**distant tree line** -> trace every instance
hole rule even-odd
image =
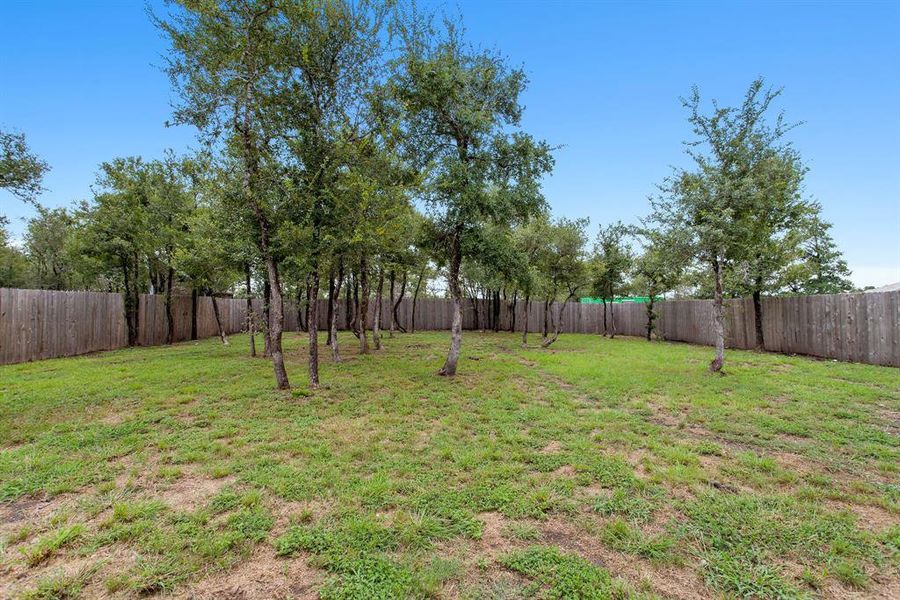
[[[599,297],[604,306],[601,334],[615,336],[615,298],[631,294],[649,296],[647,339],[653,338],[656,301],[665,294],[714,299],[717,346],[711,370],[720,371],[724,363],[724,299],[752,296],[757,313],[757,346],[763,347],[761,298],[766,295],[832,293],[850,290],[849,272],[822,217],[820,205],[803,194],[806,167],[786,137],[794,125],[770,110],[780,93],[755,80],[739,106],[704,109],[697,88],[683,101],[694,137],[684,145],[693,166],[673,171],[651,199],[652,211],[637,227],[611,222],[589,244],[588,219],[552,219],[539,183],[554,168],[553,148],[520,128],[526,76],[498,54],[468,45],[458,24],[421,15],[410,5],[363,1],[281,2],[246,0],[239,2],[179,2],[169,14],[152,18],[172,44],[166,68],[179,99],[172,122],[196,126],[201,150],[186,157],[168,153],[160,160],[120,157],[101,165],[92,198],[69,208],[46,208],[36,203],[48,165],[31,153],[23,134],[0,132],[0,182],[5,190],[37,207],[20,244],[10,241],[6,220],[0,221],[0,286],[115,291],[124,294],[129,343],[137,341],[139,293],[165,295],[170,341],[175,336],[170,299],[181,294],[248,297],[247,320],[252,356],[259,335],[280,389],[290,386],[281,346],[287,298],[296,299],[299,325],[307,332],[309,383],[319,385],[319,298],[327,299],[326,344],[334,361],[341,361],[337,330],[340,297],[362,354],[375,351],[407,326],[396,317],[401,298],[445,293],[455,307],[450,344],[440,375],[455,375],[461,350],[463,311],[470,302],[478,329],[520,331],[528,344],[528,307],[537,302],[545,308],[540,341],[545,348],[558,340],[566,304],[583,296]],[[263,318],[256,322],[248,298],[263,298]],[[504,303],[514,316],[500,323]],[[518,324],[515,308],[526,308]]]

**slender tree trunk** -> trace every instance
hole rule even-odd
[[[307,332],[307,326],[305,321],[308,319],[308,288],[305,284],[304,286],[298,286],[297,291],[297,310],[298,330],[301,332]]]
[[[175,331],[174,317],[172,307],[172,289],[174,274],[174,269],[169,266],[165,283],[165,310],[167,326],[166,344],[170,344],[174,343]]]
[[[320,282],[319,278],[318,263],[314,261],[312,272],[310,274],[310,283],[308,287],[308,306],[307,329],[309,338],[308,359],[309,381],[309,386],[314,389],[319,386],[318,341],[318,295]]]
[[[501,299],[499,290],[494,290],[494,304],[493,309],[494,313],[493,320],[493,331],[497,334],[500,330]]]
[[[389,273],[389,305],[388,303],[389,311],[389,337],[393,339],[396,326],[396,321],[393,308],[394,304],[396,274],[394,269],[391,269]]]
[[[453,303],[453,316],[451,328],[451,341],[446,361],[438,373],[443,376],[454,376],[456,372],[461,349],[462,337],[462,291],[460,287],[459,277],[462,255],[460,232],[456,231],[452,240],[450,263],[448,277],[448,283]]]
[[[375,301],[373,325],[373,339],[375,350],[382,350],[381,339],[381,315],[383,304],[382,298],[384,285],[384,274],[383,269],[379,264],[377,284],[375,295]]]
[[[602,335],[605,337],[608,333],[607,318],[607,303],[605,298],[600,298],[603,305],[603,331]]]
[[[512,301],[510,307],[510,322],[509,331],[514,333],[516,324],[516,318],[517,300],[518,290],[516,290],[513,295]]]
[[[564,302],[559,305],[554,323],[554,332],[552,337],[543,341],[542,347],[546,348],[553,344],[558,338],[561,332],[563,313],[566,308],[574,297],[575,293],[573,292],[568,295]]]
[[[215,319],[219,336],[224,346],[229,344],[224,327],[223,327],[220,316],[219,308],[216,296],[212,294],[210,294]]]
[[[247,297],[246,304],[246,318],[249,335],[250,353],[251,358],[256,356],[255,331],[255,324],[254,313],[252,305],[252,297],[251,272],[249,263],[245,263],[245,270]]]
[[[524,303],[523,328],[522,342],[523,346],[527,345],[527,341],[529,325],[530,298],[530,295],[526,294]]]
[[[646,337],[647,341],[651,341],[653,332],[655,328],[654,322],[656,318],[654,310],[655,304],[654,299],[652,291],[646,306],[647,314],[647,324]]]
[[[129,265],[127,256],[121,259],[123,273],[124,289],[124,305],[128,344],[130,346],[135,346],[138,340],[137,319],[138,308],[132,288],[137,284],[132,282],[131,271]]]
[[[552,304],[552,300],[549,297],[544,300],[543,307],[544,308],[543,315],[543,321],[541,334],[542,342],[546,340],[549,334],[549,320],[551,317],[550,312],[550,308]]]
[[[393,303],[392,310],[392,326],[396,326],[399,331],[406,333],[406,329],[400,322],[398,311],[404,297],[407,284],[407,272],[405,269],[403,272],[399,294]]]
[[[339,260],[338,276],[337,281],[332,290],[329,297],[329,304],[333,306],[331,313],[330,324],[330,333],[332,356],[333,362],[341,362],[338,339],[338,319],[337,300],[339,296],[344,273],[343,256]]]
[[[263,313],[264,335],[264,357],[271,357],[271,317],[270,308],[272,287],[268,275],[264,276],[263,299]],[[268,267],[266,267],[266,273],[268,273]]]
[[[193,341],[198,339],[198,292],[195,286],[193,287],[191,297],[191,340]]]
[[[760,351],[764,350],[765,344],[763,326],[763,312],[761,298],[761,291],[762,283],[760,279],[757,279],[757,286],[752,295],[754,313],[755,331],[755,348]]]
[[[366,258],[362,258],[360,262],[360,294],[358,306],[358,318],[360,354],[369,354],[369,348],[367,332],[369,296],[368,269]]]
[[[282,345],[282,338],[284,318],[283,307],[283,297],[277,264],[271,255],[267,255],[265,260],[270,289],[269,325],[267,339],[270,345],[269,352],[272,359],[278,389],[284,390],[291,388],[285,368]]]
[[[712,263],[714,278],[714,301],[713,305],[714,315],[715,349],[715,357],[708,367],[710,371],[719,374],[724,366],[725,338],[725,320],[722,277],[722,267],[721,260],[717,257]]]
[[[333,269],[329,271],[328,281],[329,285],[328,290],[328,295],[327,314],[326,321],[328,325],[328,332],[326,342],[327,346],[331,347],[333,339],[331,324],[336,306],[335,303],[335,282]],[[338,290],[341,288],[338,284]]]
[[[421,271],[413,294],[409,329],[411,333],[415,333],[415,320],[417,301],[425,271],[424,267]]]
[[[347,329],[355,333],[355,324],[356,314],[352,296],[354,285],[352,280],[354,279],[351,271],[347,278],[346,284],[345,305],[345,321]]]
[[[610,334],[610,339],[613,339],[615,337],[616,333],[615,313],[614,308],[615,302],[610,302],[609,308],[610,328],[611,333]]]

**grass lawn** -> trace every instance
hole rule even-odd
[[[347,334],[342,365],[322,364],[323,390],[305,393],[305,340],[296,334],[286,334],[287,361],[295,392],[274,392],[270,362],[246,357],[247,339],[238,335],[226,347],[213,340],[0,367],[0,598],[86,598],[148,595],[205,598],[700,598],[898,598],[900,587],[900,370],[739,351],[729,352],[725,378],[706,374],[711,348],[566,334],[549,350],[522,348],[517,335],[466,333],[459,375],[452,380],[435,376],[449,340],[445,332],[387,338],[385,352],[357,357]]]

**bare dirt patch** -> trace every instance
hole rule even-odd
[[[557,519],[552,519],[541,527],[544,540],[548,543],[559,546],[562,550],[575,553],[595,564],[606,569],[614,576],[622,578],[638,588],[648,585],[657,593],[665,597],[680,600],[694,600],[700,598],[716,598],[717,596],[706,587],[697,573],[689,569],[666,565],[655,565],[647,560],[613,551],[607,548],[591,536],[570,523]]]
[[[184,600],[268,600],[272,599],[311,600],[318,598],[318,589],[323,579],[322,573],[308,566],[304,557],[285,559],[277,557],[273,548],[266,546],[260,546],[247,558],[230,569],[209,575],[175,597]]]
[[[562,444],[558,441],[554,440],[550,442],[544,447],[540,451],[540,453],[546,455],[550,455],[559,453],[562,449]]]
[[[185,475],[176,480],[171,484],[159,490],[159,494],[153,494],[174,510],[185,512],[192,512],[204,505],[221,490],[234,482],[235,478],[230,476],[218,479],[211,479],[195,476]]]

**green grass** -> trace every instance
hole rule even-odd
[[[670,569],[682,571],[697,597],[806,598],[837,590],[881,592],[900,578],[900,447],[896,419],[900,411],[900,370],[748,352],[729,352],[726,377],[707,375],[709,348],[565,334],[551,349],[522,348],[516,335],[467,333],[457,378],[435,377],[447,345],[446,333],[425,333],[385,339],[386,351],[358,357],[347,335],[345,363],[321,365],[325,387],[313,393],[277,393],[268,360],[247,358],[245,338],[128,350],[0,368],[0,510],[11,516],[0,524],[0,596],[50,598],[182,593],[209,576],[223,579],[267,548],[272,577],[282,577],[298,559],[319,574],[315,587],[324,599],[458,596],[465,598],[618,598],[665,597]],[[288,369],[296,389],[306,386],[303,337],[286,335]]]

